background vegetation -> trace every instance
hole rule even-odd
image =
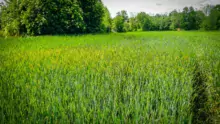
[[[124,32],[141,30],[144,31],[152,31],[175,30],[179,29],[184,30],[220,30],[220,5],[208,5],[203,8],[199,10],[195,9],[192,7],[186,7],[181,11],[174,10],[168,14],[161,14],[151,15],[141,12],[137,14],[130,17],[128,16],[127,11],[123,10],[117,13],[116,17],[112,18],[111,17],[107,7],[104,6],[101,0],[35,0],[36,1],[28,0],[6,0],[1,4],[0,15],[0,23],[2,30],[4,36],[15,35],[34,35],[57,34],[74,34],[97,33],[101,33],[114,31],[117,32]]]
[[[150,15],[143,12],[138,13],[136,16],[129,18],[123,19],[123,23],[121,18],[129,17],[128,16],[127,11],[123,10],[121,12],[117,13],[117,15],[113,20],[113,28],[115,31],[122,32],[131,31],[135,31],[139,29],[143,31],[154,31],[175,30],[179,29],[184,30],[219,30],[220,28],[220,5],[213,6],[209,5],[208,5],[203,8],[204,9],[198,10],[196,10],[192,7],[187,7],[183,8],[183,10],[179,12],[176,10],[174,10],[168,14],[162,14]]]
[[[51,0],[5,0],[4,4],[2,4],[1,9],[1,21],[2,29],[5,35],[31,35],[54,34],[73,34],[86,33],[105,32],[109,27],[108,19],[110,15],[100,0],[55,0],[57,1]]]

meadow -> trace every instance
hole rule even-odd
[[[0,38],[0,123],[89,123],[162,123],[177,124],[188,123],[219,123],[220,113],[220,89],[220,32],[173,32],[148,32],[120,33],[89,35],[75,36],[49,36],[27,37],[17,37]]]

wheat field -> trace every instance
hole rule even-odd
[[[0,38],[0,119],[1,123],[78,123],[166,123],[172,124],[191,123],[199,123],[203,122],[212,123],[219,123],[220,63],[220,32],[182,32],[139,32],[131,33],[90,35],[74,36],[54,36],[22,37],[18,38],[14,37],[4,38]]]

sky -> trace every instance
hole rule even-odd
[[[141,12],[145,12],[149,14],[154,14],[158,13],[163,14],[168,13],[175,9],[180,10],[181,10],[186,6],[192,6],[198,9],[205,5],[209,4],[213,5],[220,4],[220,0],[102,0],[102,1],[107,8],[108,8],[110,12],[112,17],[113,17],[117,14],[116,13],[122,10],[126,10],[131,17],[131,12],[135,14],[136,13]]]

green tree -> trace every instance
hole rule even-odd
[[[44,1],[46,0],[34,0],[36,1],[28,0],[5,0],[5,4],[1,7],[2,11],[2,18],[1,20],[3,24],[3,30],[5,35],[16,35],[25,34],[29,35],[52,34],[60,34],[75,33],[82,32],[85,27],[82,14],[83,14],[78,2],[79,1],[73,0],[59,0],[55,1],[51,0]]]
[[[184,7],[182,12],[181,15],[182,13],[181,23],[181,27],[182,29],[189,30],[189,8],[188,7]]]
[[[64,34],[77,33],[81,33],[84,31],[85,27],[85,25],[83,17],[83,12],[79,5],[78,1],[76,0],[56,0],[58,1],[50,0],[45,1],[47,2],[42,2],[42,8],[40,13],[42,13],[42,17],[46,19],[46,23],[44,24],[42,24],[42,32],[45,34]],[[39,13],[38,15],[35,17],[38,17]]]
[[[188,30],[195,30],[196,28],[196,13],[193,7],[189,7],[188,21]]]
[[[196,31],[197,30],[201,28],[201,25],[205,18],[205,14],[200,10],[198,11],[196,11],[195,14],[195,21],[196,19],[195,26]]]
[[[218,14],[217,17],[218,15],[217,19],[217,23],[216,26],[217,24],[217,29],[220,30],[220,4],[218,5],[216,5],[214,9],[216,9],[217,12],[218,10]]]
[[[158,20],[154,22],[157,22],[158,27],[157,25],[159,31],[160,30],[169,30],[170,24],[171,22],[169,16],[165,15],[161,15],[155,18]]]
[[[2,18],[1,20],[2,17],[1,6],[1,5],[0,3],[0,31],[2,29],[1,22]]]
[[[117,16],[122,16],[124,22],[127,22],[129,18],[127,12],[128,11],[123,10],[119,12],[118,11]]]
[[[119,32],[125,32],[126,30],[125,31],[124,19],[121,15],[117,15],[113,20],[113,27],[114,31]]]
[[[151,22],[150,16],[144,12],[140,12],[139,14],[138,12],[136,19],[137,17],[137,20],[139,27],[140,28],[144,31],[151,30],[152,23]]]
[[[103,23],[103,31],[101,32],[111,32],[112,22],[111,16],[109,11],[106,6],[104,9]]]
[[[47,21],[47,17],[46,13],[45,15],[43,14],[46,10],[47,12],[47,8],[43,6],[43,4],[41,0],[32,1],[30,0],[25,0],[21,2],[19,6],[20,6],[20,9],[18,10],[21,14],[19,15],[21,19],[20,19],[22,31],[20,31],[24,34],[31,35],[38,35],[43,34],[42,29],[45,28],[46,24],[48,20]]]
[[[1,25],[1,21],[2,19],[1,20],[2,16],[2,12],[1,7],[2,9],[3,4],[4,3],[0,2],[0,31],[2,29]]]
[[[128,16],[127,11],[123,10],[119,12],[118,11],[116,16],[113,20],[113,30],[117,32],[124,32],[132,30],[130,28],[129,20]]]
[[[130,19],[129,17],[129,22],[131,31],[137,31],[138,27],[138,25],[136,17],[131,17]]]
[[[210,10],[208,14],[210,15],[207,15],[201,25],[201,28],[205,30],[213,30],[220,29],[220,5],[213,6],[212,5],[210,9],[210,5],[206,5],[208,6],[204,8],[209,8],[209,10]]]
[[[78,0],[83,11],[83,17],[86,27],[86,31],[84,32],[88,33],[92,33],[99,32],[102,30],[102,25],[104,13],[104,7],[101,1],[102,0]]]
[[[147,18],[147,14],[145,12],[141,12],[137,14],[136,19],[137,17],[138,27],[139,29],[142,28],[146,18]]]
[[[210,17],[210,22],[213,30],[220,29],[220,5],[216,5],[211,11],[210,15],[209,19]]]
[[[20,19],[21,12],[20,14],[18,7],[19,9],[20,1],[12,0],[7,0],[7,1],[5,0],[5,4],[1,6],[1,22],[2,28],[4,35],[19,35],[21,31],[21,17]]]
[[[207,4],[209,5],[207,5],[202,8],[203,14],[204,12],[205,16],[209,16],[213,7],[215,6],[211,5]]]
[[[36,1],[30,0],[5,0],[3,6],[1,6],[1,17],[2,29],[5,35],[18,35],[25,34],[30,35],[53,34],[64,34],[87,33],[93,33],[103,31],[103,27],[107,28],[112,26],[108,23],[109,19],[109,11],[106,16],[104,11],[107,11],[102,4],[101,0],[34,0]]]
[[[129,22],[124,22],[124,31],[127,32],[132,31],[131,27]]]
[[[181,24],[181,22],[180,22],[182,18],[181,14],[179,13],[175,10],[173,10],[169,15],[171,21],[170,28],[172,30],[177,30],[175,29],[180,28]]]

